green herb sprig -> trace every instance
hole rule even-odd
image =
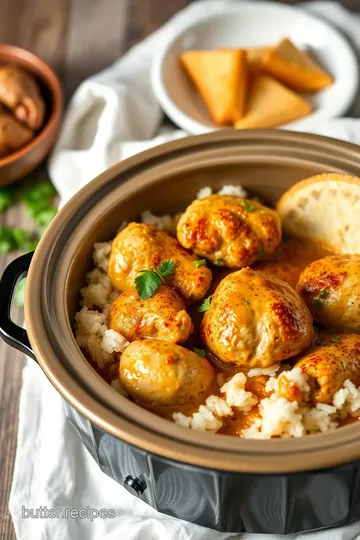
[[[50,181],[43,181],[39,181],[39,182],[23,191],[20,195],[20,197],[26,208],[28,213],[35,221],[43,231],[49,224],[57,212],[57,208],[51,204],[52,198],[56,195],[56,191]]]
[[[224,260],[221,258],[217,259],[216,259],[214,263],[217,266],[224,266],[225,264]]]
[[[198,268],[203,266],[207,266],[207,264],[206,259],[199,259],[201,260],[197,260],[193,261],[193,264],[195,268]]]
[[[249,212],[253,212],[256,208],[255,206],[250,203],[246,200],[245,199],[240,202],[240,203],[243,207],[245,211]]]
[[[145,300],[153,296],[161,284],[165,282],[164,278],[169,276],[173,273],[175,266],[174,261],[170,260],[165,260],[158,265],[157,269],[145,270],[140,271],[139,275],[135,279],[135,286],[138,294],[141,299]]]
[[[266,253],[263,247],[260,247],[258,250],[258,259],[261,261],[265,259],[266,255]]]
[[[31,248],[34,241],[32,236],[29,232],[19,228],[7,227],[0,227],[0,254],[9,253],[18,249],[26,251],[31,251]]]
[[[210,307],[212,296],[213,295],[211,295],[207,297],[200,306],[199,305],[198,311],[202,313],[202,312],[206,312]]]
[[[316,307],[320,309],[323,307],[323,300],[327,297],[328,293],[328,291],[327,289],[323,289],[319,291],[319,293],[314,297],[313,298],[313,302]]]
[[[203,349],[199,349],[195,347],[194,346],[193,350],[197,355],[201,357],[205,357],[205,350]]]
[[[40,229],[34,234],[23,229],[11,227],[0,227],[0,253],[8,253],[18,249],[25,251],[33,251],[36,247],[44,231],[54,217],[57,212],[57,208],[52,204],[52,200],[56,193],[55,189],[49,180],[42,180],[25,189],[16,191],[11,188],[4,188],[0,189],[0,213],[13,205],[18,199],[24,204],[28,214],[32,217]]]
[[[0,213],[2,212],[13,205],[14,201],[14,192],[12,189],[8,188],[3,188],[1,189],[0,190]]]

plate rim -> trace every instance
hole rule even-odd
[[[337,104],[323,116],[324,109],[319,108],[306,117],[291,123],[276,127],[282,129],[294,129],[299,130],[312,128],[331,119],[340,117],[349,110],[355,99],[359,86],[359,65],[356,53],[346,36],[329,21],[325,20],[315,13],[302,7],[286,5],[271,1],[255,0],[250,1],[246,0],[241,2],[228,3],[228,10],[219,12],[215,10],[209,13],[196,14],[191,21],[187,20],[180,23],[176,29],[162,41],[162,47],[154,56],[150,71],[150,80],[152,89],[163,112],[180,128],[193,135],[224,129],[222,126],[210,126],[196,120],[191,117],[175,104],[167,91],[163,82],[163,68],[165,60],[173,44],[187,31],[209,20],[219,17],[230,12],[254,11],[263,8],[272,9],[279,12],[285,12],[293,14],[300,13],[303,17],[308,18],[324,27],[327,32],[333,33],[341,43],[347,55],[346,64],[351,63],[350,70],[352,74],[351,84],[347,86],[348,90],[346,98]]]

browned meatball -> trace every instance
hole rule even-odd
[[[137,401],[158,412],[162,412],[169,407],[180,407],[186,405],[198,406],[207,395],[214,381],[215,373],[208,360],[181,346],[159,340],[133,341],[122,354],[120,364],[120,380],[126,391]]]
[[[192,332],[193,328],[192,322],[190,317],[185,310],[185,305],[183,300],[175,290],[165,285],[161,285],[153,296],[145,300],[143,300],[139,297],[135,288],[127,289],[112,303],[109,315],[109,327],[114,330],[125,336],[128,341],[132,341],[146,338],[159,339],[173,343],[184,343]]]
[[[33,76],[28,72],[17,66],[10,65],[0,66],[0,102],[7,106],[21,122],[28,125],[31,129],[38,130],[43,124],[45,113],[45,103],[40,93],[39,88]]]
[[[303,301],[290,285],[270,275],[249,268],[245,268],[229,275],[221,281],[212,298],[209,310],[205,313],[201,326],[202,339],[212,353],[222,361],[248,367],[265,367],[296,355],[311,343],[313,338],[313,331],[311,314]]]
[[[0,105],[0,158],[8,155],[17,150],[29,142],[33,138],[34,134],[29,128],[19,122],[9,113]]]
[[[215,264],[222,264],[231,268],[239,268],[249,265],[273,252],[279,244],[281,239],[281,223],[279,215],[274,211],[256,202],[229,195],[212,195],[207,197],[193,201],[180,218],[177,227],[177,235],[180,243],[187,249],[191,249],[201,257],[205,257]]]
[[[304,299],[313,315],[314,320],[330,328],[360,332],[360,255],[347,255],[343,254],[325,257],[308,265],[301,274],[297,286],[297,290]]]
[[[167,284],[177,289],[188,304],[200,301],[206,294],[210,286],[212,277],[211,271],[206,266],[195,267],[193,262],[199,259],[193,254],[185,250],[178,241],[167,233],[152,226],[138,223],[130,223],[127,227],[119,232],[113,242],[109,262],[108,273],[115,289],[122,291],[134,286],[134,280],[142,270],[150,270],[157,267],[163,261],[171,259],[175,264],[174,273],[166,279]]]
[[[348,379],[356,386],[360,386],[360,336],[356,334],[339,334],[339,335],[323,337],[317,340],[321,344],[316,346],[296,363],[294,367],[299,367],[302,373],[308,374],[308,381],[311,391],[310,395],[313,403],[322,403],[331,404],[335,393],[342,387],[344,382]],[[284,398],[289,399],[287,395],[282,394]]]

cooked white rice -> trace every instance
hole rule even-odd
[[[225,393],[225,399],[227,403],[230,407],[236,407],[240,411],[245,413],[250,411],[258,402],[258,398],[250,392],[245,390],[245,386],[247,378],[244,373],[241,372],[236,374],[226,383],[220,388],[220,392]]]
[[[94,243],[93,259],[96,267],[102,270],[107,274],[108,268],[108,264],[111,248],[111,242],[104,242],[100,243]]]
[[[219,190],[218,194],[223,195],[232,195],[244,198],[248,198],[248,193],[242,186],[234,185],[225,185]],[[207,186],[200,189],[197,194],[197,198],[200,199],[204,198],[213,194],[212,188]]]
[[[234,415],[234,408],[245,413],[258,412],[252,418],[250,426],[242,430],[240,435],[244,438],[267,439],[274,437],[286,438],[291,437],[300,437],[307,434],[334,430],[338,425],[338,421],[350,414],[358,416],[360,412],[360,387],[356,388],[349,380],[345,381],[344,386],[334,396],[332,405],[320,403],[313,407],[307,402],[300,404],[296,401],[289,401],[278,394],[278,380],[275,376],[269,378],[266,385],[266,392],[272,392],[270,396],[259,400],[257,396],[245,390],[247,376],[243,373],[237,373],[220,388],[220,392],[224,394],[224,400],[215,395],[209,396],[206,401],[192,416],[188,417],[180,413],[173,414],[174,422],[185,427],[206,431],[214,431],[215,422],[207,420],[210,413],[219,420],[218,430],[223,426],[222,417]],[[285,377],[299,388],[306,401],[309,397],[309,387],[306,374],[302,374],[299,368],[294,368],[288,371],[284,371],[278,376]],[[265,370],[259,370],[255,376],[266,375]],[[204,416],[203,422],[200,421],[200,415]],[[196,419],[195,428],[193,424],[194,416]]]
[[[94,244],[93,259],[96,267],[86,275],[86,286],[81,289],[81,309],[76,313],[75,320],[75,335],[78,345],[88,353],[93,361],[101,368],[115,360],[114,353],[121,353],[129,343],[120,333],[108,328],[108,316],[110,307],[113,301],[118,297],[119,293],[112,288],[111,282],[106,272],[111,248],[111,242],[104,242]]]
[[[270,376],[273,377],[281,367],[280,364],[274,364],[274,365],[264,368],[254,368],[250,369],[247,375],[250,377],[266,376]]]
[[[210,395],[206,400],[205,405],[207,409],[213,413],[218,417],[224,417],[233,415],[232,409],[229,405],[226,400],[214,395]]]
[[[190,417],[178,412],[173,414],[174,423],[195,430],[215,433],[223,426],[224,418],[229,417],[238,411],[251,415],[252,423],[240,433],[243,438],[299,437],[309,433],[324,432],[336,429],[339,420],[346,418],[348,414],[360,416],[360,389],[348,380],[334,396],[332,405],[320,403],[313,407],[308,402],[310,390],[306,376],[298,368],[276,364],[267,368],[253,368],[247,374],[239,373],[228,379],[224,373],[217,374],[217,382],[220,395],[211,395]],[[113,289],[107,273],[112,242],[95,243],[93,255],[94,269],[86,275],[86,285],[81,290],[81,308],[75,316],[75,334],[78,345],[87,352],[93,361],[101,368],[115,360],[115,354],[122,353],[129,343],[124,336],[108,327],[108,317],[111,304],[117,298],[119,293]],[[146,210],[140,220],[175,235],[177,222],[182,214],[157,216]],[[284,377],[298,387],[304,398],[304,402],[290,401],[278,394],[278,377]],[[271,395],[261,400],[254,394],[245,389],[247,377],[268,376],[265,389]],[[224,186],[218,193],[247,197],[247,192],[240,186]],[[197,197],[202,198],[210,195],[214,192],[209,186],[198,191]],[[110,385],[122,395],[127,395],[119,382],[116,378]],[[123,222],[119,231],[128,224]]]
[[[148,210],[141,214],[141,222],[155,227],[160,230],[164,230],[175,236],[176,234],[176,227],[181,215],[181,213],[176,214],[172,216],[172,215],[157,216],[153,214]]]
[[[215,433],[221,428],[223,424],[219,417],[212,413],[206,406],[200,405],[199,409],[191,416],[187,416],[179,412],[173,414],[173,419],[175,423],[183,427],[190,428],[194,430],[211,432]]]

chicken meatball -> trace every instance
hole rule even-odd
[[[15,151],[25,145],[34,137],[34,133],[24,125],[19,122],[0,104],[0,157],[3,157]]]
[[[45,104],[35,80],[31,74],[16,66],[10,65],[5,65],[0,67],[0,101],[13,112],[18,119],[32,129],[37,130],[42,126],[45,114]]]
[[[128,341],[132,341],[146,338],[163,340],[172,343],[182,343],[186,341],[192,332],[193,328],[192,322],[190,317],[186,311],[184,301],[176,291],[165,285],[161,285],[153,296],[145,300],[143,300],[139,297],[135,288],[129,289],[120,294],[111,306],[109,316],[109,327],[114,330],[125,336]]]
[[[120,380],[126,391],[137,401],[158,412],[162,412],[170,407],[180,407],[186,405],[197,406],[205,399],[210,392],[215,378],[214,370],[208,360],[181,346],[159,340],[133,341],[124,351],[121,357],[119,374]]]
[[[314,320],[330,328],[360,332],[360,255],[332,255],[309,264],[301,274],[297,286],[297,290],[307,304],[313,316]]]
[[[349,379],[356,387],[360,385],[360,336],[356,334],[340,334],[316,339],[320,344],[316,346],[296,363],[294,367],[299,367],[302,373],[308,375],[308,383],[310,387],[310,396],[313,404],[320,403],[331,404],[335,393],[342,387],[344,382]],[[280,394],[287,399],[289,399],[285,392],[280,390]]]
[[[180,218],[177,227],[177,236],[179,241],[185,248],[193,250],[198,256],[205,257],[215,264],[220,264],[232,268],[240,268],[252,264],[266,255],[274,252],[281,240],[281,223],[279,215],[274,211],[256,202],[229,195],[212,195],[207,197],[193,201]]]
[[[233,363],[242,367],[266,367],[296,355],[311,343],[313,339],[312,318],[307,306],[290,285],[268,274],[248,268],[245,268],[229,275],[221,281],[212,298],[209,310],[205,313],[201,325],[201,336],[203,341],[213,354],[225,363]]]
[[[174,273],[165,279],[167,284],[178,290],[188,304],[198,302],[204,297],[210,286],[212,277],[211,271],[205,266],[195,267],[194,262],[199,259],[193,254],[185,250],[178,241],[167,233],[152,226],[138,223],[130,223],[127,227],[120,231],[113,242],[109,262],[108,273],[114,287],[121,292],[133,286],[136,276],[143,270],[156,269],[162,261],[170,259],[175,263]]]

